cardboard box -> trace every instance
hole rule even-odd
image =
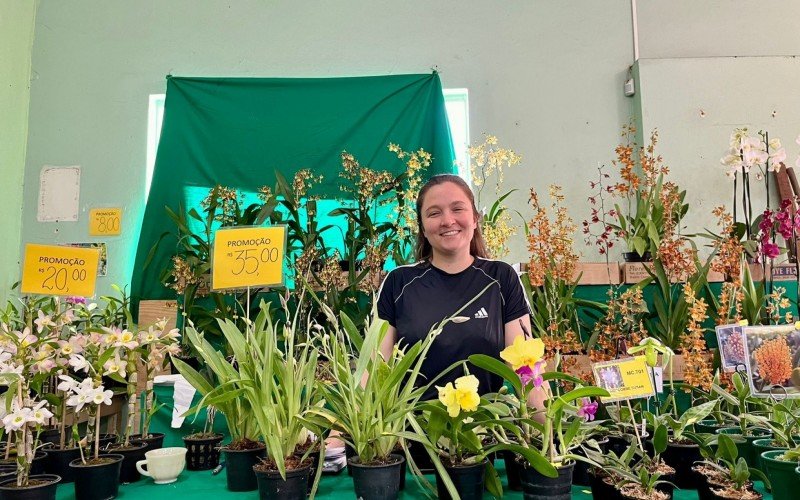
[[[789,263],[784,263],[782,264],[773,265],[767,264],[766,266],[767,270],[771,272],[773,282],[797,281],[797,270],[795,264]],[[755,282],[763,280],[764,274],[764,267],[760,264],[749,264],[752,280]]]
[[[621,284],[621,271],[619,263],[615,262],[608,263],[602,262],[598,263],[594,262],[579,262],[576,267],[574,274],[573,279],[579,279],[579,284],[584,285],[598,285]]]
[[[176,300],[141,300],[139,308],[138,326],[145,327],[166,318],[167,322],[166,330],[170,330],[176,327],[178,310],[178,304]]]
[[[652,262],[630,262],[622,264],[623,278],[625,284],[635,284],[649,277],[650,276],[646,269],[652,269]],[[707,275],[707,280],[709,283],[716,282],[721,282],[725,281],[725,276],[721,273],[713,271],[709,271]],[[678,277],[671,280],[672,283],[683,283],[686,281],[685,277]]]

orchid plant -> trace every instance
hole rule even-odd
[[[438,400],[422,403],[419,408],[421,412],[420,424],[429,443],[425,443],[436,452],[447,467],[458,467],[484,463],[486,470],[486,487],[496,497],[502,497],[502,486],[491,462],[486,460],[486,456],[497,450],[497,444],[491,431],[493,421],[508,414],[507,408],[503,405],[490,402],[479,395],[479,381],[474,375],[465,375],[443,386],[435,386],[438,390]]]
[[[30,470],[41,431],[53,416],[44,392],[44,384],[64,362],[60,349],[62,331],[68,330],[75,317],[69,307],[63,308],[58,298],[48,298],[26,299],[21,303],[21,307],[9,306],[0,317],[0,384],[8,387],[4,395],[4,403],[0,408],[3,430],[10,435],[5,459],[9,459],[12,448],[9,440],[14,437],[17,471],[16,485],[28,486]]]
[[[596,408],[589,398],[609,396],[605,389],[585,385],[581,380],[561,372],[543,373],[544,344],[541,339],[530,338],[526,335],[515,338],[514,342],[500,353],[501,358],[508,362],[511,367],[490,356],[482,355],[471,355],[468,360],[473,364],[503,378],[513,389],[514,394],[508,394],[503,391],[485,396],[489,401],[506,404],[509,410],[508,416],[497,421],[496,436],[501,448],[515,452],[540,473],[549,477],[557,477],[557,468],[577,458],[570,450],[578,445],[581,426],[588,420],[593,418]],[[540,421],[536,419],[536,411],[527,406],[532,390],[543,390],[544,382],[554,382],[558,392],[547,399]],[[574,388],[562,394],[560,384],[566,382],[574,384]],[[555,367],[559,362],[559,356],[555,355]]]

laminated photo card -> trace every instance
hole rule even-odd
[[[764,397],[800,397],[800,331],[797,324],[791,325],[749,326],[743,328],[747,351],[746,361],[749,382],[754,395]]]

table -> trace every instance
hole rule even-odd
[[[212,477],[211,471],[184,471],[175,483],[164,485],[155,485],[151,479],[144,477],[138,482],[121,486],[118,498],[134,500],[138,499],[147,500],[204,499],[212,498],[216,500],[227,498],[233,499],[258,498],[258,491],[233,493],[226,489],[226,477],[224,472]],[[195,432],[202,431],[206,416],[202,411],[197,419],[187,418],[181,429],[171,429],[170,424],[172,417],[172,386],[157,386],[155,390],[158,403],[165,403],[151,422],[151,432],[165,432],[164,447],[183,446],[182,436]],[[354,498],[352,479],[344,469],[340,474],[333,476],[323,476],[316,498],[324,499],[350,500]],[[415,499],[424,498],[424,491],[413,476],[409,474],[406,481],[406,489],[400,494],[401,499]],[[74,488],[72,484],[58,486],[57,500],[74,500]],[[572,490],[572,498],[576,500],[593,498],[588,487],[574,486]],[[675,500],[694,500],[698,498],[696,490],[676,491],[674,496]],[[228,435],[224,419],[219,415],[215,421],[214,430]],[[497,461],[496,466],[505,487],[507,483],[505,477],[505,468],[502,461]],[[522,498],[522,492],[505,491],[505,499],[515,500]],[[764,500],[772,500],[771,494],[764,494]],[[426,478],[435,486],[433,475]],[[764,493],[761,483],[757,482],[758,490]],[[199,401],[199,397],[195,396],[194,405]]]

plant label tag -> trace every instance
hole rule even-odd
[[[657,393],[663,393],[663,369],[661,366],[652,368],[655,387]]]
[[[212,255],[212,290],[240,289],[252,286],[279,286],[284,284],[283,266],[286,244],[286,225],[267,227],[245,227],[218,229],[215,234]]]
[[[597,386],[607,390],[611,396],[602,398],[603,403],[650,397],[655,395],[655,390],[649,368],[644,355],[594,363],[592,369]]]
[[[90,297],[94,295],[100,255],[100,250],[96,248],[84,248],[64,246],[31,244],[26,244],[23,265],[21,290],[22,294],[34,294]]]
[[[727,372],[744,371],[746,368],[746,341],[744,333],[743,325],[735,324],[730,324],[726,325],[719,325],[715,327],[721,362],[722,371]]]

